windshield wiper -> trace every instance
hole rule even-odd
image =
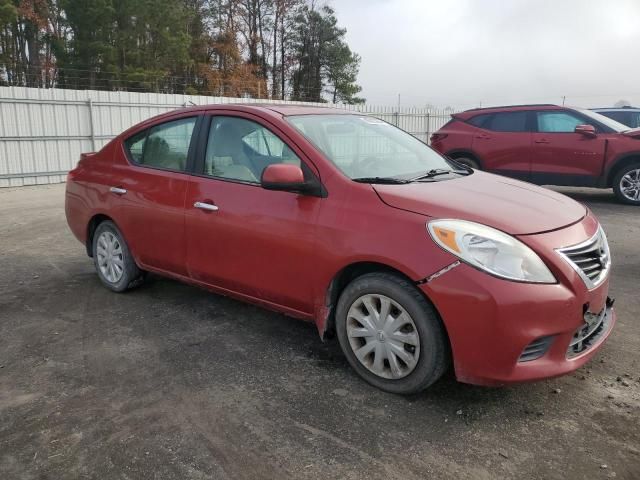
[[[387,184],[405,184],[410,182],[410,180],[401,179],[397,178],[389,177],[362,177],[358,178],[355,178],[351,180],[361,183]]]
[[[427,172],[409,180],[411,182],[420,180],[427,179],[442,175],[451,174],[467,175],[471,173],[469,170],[464,172],[456,170],[442,169],[432,169]]]

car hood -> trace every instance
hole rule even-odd
[[[389,206],[437,218],[452,218],[472,221],[493,227],[513,235],[538,233],[558,229],[577,222],[587,214],[586,207],[564,195],[527,183],[496,175],[476,171],[472,175],[434,182],[417,182],[401,185],[373,185],[381,200]]]

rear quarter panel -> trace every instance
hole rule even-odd
[[[471,151],[474,132],[476,128],[461,121],[454,119],[446,124],[435,133],[446,134],[445,138],[439,141],[432,142],[431,146],[437,151],[444,154],[449,155],[462,151]]]
[[[86,244],[89,223],[92,217],[98,214],[107,214],[109,199],[107,183],[106,179],[109,177],[117,141],[112,141],[99,152],[82,158],[75,169],[71,170],[67,177],[65,196],[65,211],[68,224],[72,232],[81,243]]]

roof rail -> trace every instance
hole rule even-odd
[[[486,110],[503,108],[524,107],[536,107],[551,106],[555,107],[559,105],[553,104],[519,104],[517,105],[509,105],[497,106],[485,107],[481,107],[465,110],[466,111],[471,111]]]

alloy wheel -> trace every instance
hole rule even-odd
[[[640,169],[635,169],[630,171],[623,175],[620,181],[620,191],[625,198],[634,202],[640,200]]]
[[[399,379],[407,376],[416,368],[420,353],[420,338],[414,321],[405,309],[389,297],[377,294],[367,294],[360,297],[353,302],[347,314],[346,331],[350,346],[355,356],[362,365],[377,376],[388,379]]]

